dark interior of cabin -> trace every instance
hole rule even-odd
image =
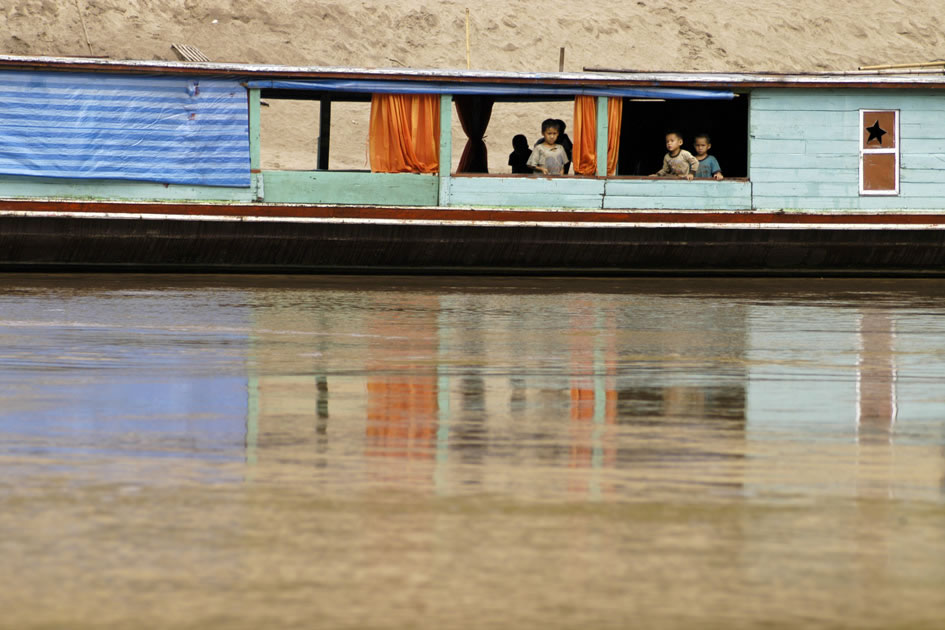
[[[707,133],[711,138],[710,155],[716,156],[725,177],[748,177],[748,123],[749,97],[745,93],[731,100],[669,100],[665,101],[624,99],[617,175],[651,175],[661,168],[665,149],[665,133],[673,130],[681,132],[685,141],[683,149],[693,153],[693,139],[696,134]]]

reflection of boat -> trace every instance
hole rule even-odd
[[[626,73],[532,74],[485,72],[296,68],[231,64],[109,61],[86,59],[0,57],[0,87],[6,104],[0,132],[0,265],[9,268],[96,268],[339,271],[429,271],[583,273],[941,274],[945,269],[945,134],[939,122],[945,111],[945,77],[939,75],[818,75]],[[260,106],[262,98],[319,101],[321,128],[317,163],[327,168],[332,102],[372,100],[372,169],[376,172],[261,170],[260,165]],[[575,100],[575,168],[586,174],[562,178],[479,174],[481,137],[494,101]],[[677,181],[641,176],[656,169],[645,164],[669,126],[712,133],[728,178],[723,181]],[[437,167],[451,160],[453,107],[472,138],[456,171]],[[401,126],[398,107],[407,108]]]

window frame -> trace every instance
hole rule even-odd
[[[898,196],[900,192],[900,173],[901,169],[900,154],[901,139],[900,134],[900,109],[881,109],[859,109],[858,143],[859,149],[859,196]],[[865,156],[870,155],[880,155],[883,154],[894,154],[894,178],[895,184],[893,189],[867,190],[864,186]],[[867,147],[864,140],[864,131],[867,120],[867,113],[874,114],[879,112],[886,113],[892,113],[894,119],[892,132],[895,140],[893,147]]]

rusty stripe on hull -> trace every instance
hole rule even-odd
[[[889,275],[945,275],[945,230],[902,229],[893,231],[869,229],[725,229],[663,226],[651,227],[480,226],[437,224],[317,223],[115,218],[15,216],[0,216],[0,267],[7,269],[97,269],[110,270],[352,273],[356,272],[604,274]]]

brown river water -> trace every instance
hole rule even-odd
[[[943,628],[945,619],[945,282],[931,280],[617,279],[71,275],[7,274],[0,284],[0,628]]]

